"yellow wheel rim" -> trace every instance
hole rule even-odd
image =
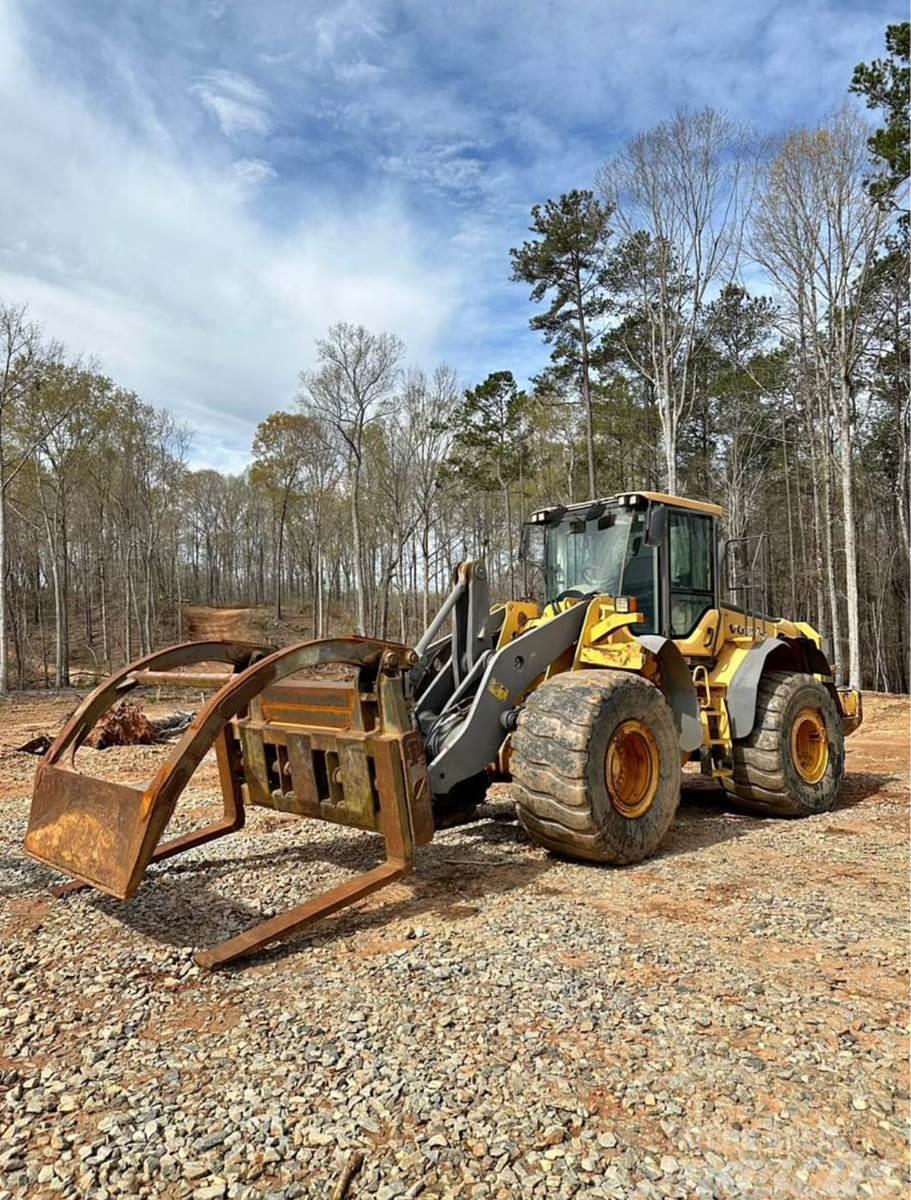
[[[605,764],[606,785],[610,801],[615,810],[626,818],[633,819],[642,816],[651,806],[657,792],[660,768],[660,758],[657,742],[651,730],[638,720],[626,720],[619,725],[610,739]]]
[[[828,738],[824,716],[819,709],[807,707],[801,710],[797,715],[792,726],[790,741],[791,757],[798,774],[806,783],[813,784],[818,783],[826,773],[829,760]]]

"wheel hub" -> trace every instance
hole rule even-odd
[[[808,707],[798,713],[792,725],[790,740],[791,757],[798,774],[808,784],[818,783],[826,773],[829,760],[828,738],[824,717],[820,709]]]
[[[633,819],[644,815],[652,805],[657,792],[660,768],[660,759],[657,741],[648,726],[636,720],[627,720],[618,725],[609,742],[605,765],[605,776],[609,799],[616,811],[626,818]]]

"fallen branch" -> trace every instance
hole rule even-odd
[[[189,727],[195,715],[193,712],[178,710],[177,712],[165,717],[149,720],[156,741],[164,741],[177,736]]]
[[[358,1149],[351,1152],[342,1172],[331,1195],[331,1200],[344,1200],[353,1179],[362,1166],[364,1159],[364,1153]]]
[[[15,749],[20,752],[40,756],[44,755],[51,744],[51,739],[46,735],[42,734],[34,738]]]
[[[481,860],[475,859],[444,858],[444,862],[448,864],[459,865],[466,865],[482,867],[488,867],[511,866],[515,865],[514,860],[506,859],[485,859]]]

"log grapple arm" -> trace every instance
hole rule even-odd
[[[404,673],[417,661],[413,651],[401,645],[361,637],[303,642],[281,650],[235,642],[185,643],[143,658],[106,680],[80,704],[39,764],[25,846],[28,855],[69,874],[77,880],[63,891],[88,884],[123,900],[133,896],[149,864],[243,827],[245,805],[253,804],[382,834],[387,858],[381,866],[197,956],[203,966],[219,965],[281,938],[409,873],[416,847],[433,837],[429,789],[421,737],[413,728],[404,690]],[[216,689],[146,787],[133,787],[85,776],[76,768],[75,755],[97,720],[134,687],[164,682]],[[224,818],[190,834],[160,843],[179,797],[207,752],[215,750],[224,802]],[[332,663],[353,669],[355,679],[347,684],[299,678],[299,672]],[[184,668],[210,662],[229,663],[234,673],[208,676]]]

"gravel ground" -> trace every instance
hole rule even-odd
[[[90,892],[55,901],[47,892],[54,875],[21,855],[34,761],[10,748],[60,722],[72,700],[37,699],[0,708],[0,1198],[18,1197],[328,1197],[352,1149],[365,1152],[350,1197],[582,1197],[729,1198],[886,1197],[908,1195],[908,705],[902,699],[868,697],[866,726],[849,742],[848,777],[836,812],[798,822],[760,820],[730,812],[721,796],[693,781],[661,855],[633,868],[612,870],[558,861],[523,840],[501,788],[480,822],[441,834],[421,855],[415,876],[320,926],[317,932],[217,975],[200,972],[190,953],[378,861],[378,842],[369,836],[253,810],[246,831],[155,869],[127,905]],[[84,751],[86,769],[124,780],[147,778],[162,749]],[[216,792],[213,765],[206,762],[184,800],[184,822],[210,816]]]

